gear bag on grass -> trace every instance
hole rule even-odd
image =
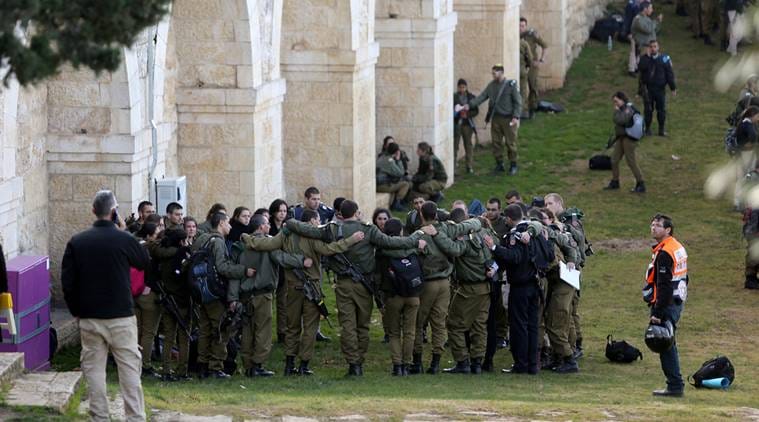
[[[213,236],[198,250],[193,253],[190,259],[190,264],[188,274],[188,280],[193,298],[196,301],[203,304],[208,303],[225,298],[227,289],[226,282],[216,271],[215,260],[209,243],[215,238],[222,239],[217,236]]]
[[[613,340],[613,337],[610,333],[607,337],[607,343],[605,353],[606,357],[611,361],[617,363],[631,363],[638,359],[642,360],[643,356],[642,352],[634,346],[624,340],[618,341]]]
[[[421,293],[423,281],[423,272],[417,255],[413,254],[403,258],[391,258],[388,270],[389,276],[394,290],[396,294],[402,297],[418,297]]]
[[[692,375],[688,377],[688,381],[696,388],[700,388],[704,387],[703,382],[706,380],[721,378],[727,378],[732,386],[735,378],[735,372],[734,367],[729,359],[725,356],[718,356],[703,363],[702,367]]]

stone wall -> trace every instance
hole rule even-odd
[[[18,254],[19,246],[18,235],[18,217],[23,189],[23,179],[18,177],[16,164],[17,154],[19,84],[13,78],[8,85],[0,88],[0,242],[3,246],[3,252],[8,257],[12,257]],[[0,76],[4,76],[4,72],[0,68]]]

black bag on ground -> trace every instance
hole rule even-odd
[[[612,161],[610,155],[599,154],[594,156],[589,159],[589,168],[592,170],[612,170]]]
[[[394,290],[396,294],[402,297],[418,297],[421,293],[423,281],[423,272],[417,255],[413,254],[403,258],[391,258],[388,270],[389,276]]]
[[[613,340],[613,337],[610,333],[607,337],[607,343],[605,353],[606,357],[611,361],[617,363],[631,363],[638,359],[643,360],[643,355],[641,351],[624,340],[618,341]]]
[[[617,34],[622,32],[624,28],[624,18],[621,16],[616,14],[611,16],[602,18],[596,21],[590,33],[590,37],[599,41],[607,42],[609,36],[615,39]]]
[[[539,112],[556,113],[560,113],[565,111],[565,108],[561,105],[557,103],[553,103],[548,101],[540,100],[538,103],[536,110]]]
[[[735,372],[734,367],[730,361],[726,356],[718,356],[703,363],[702,367],[692,375],[688,377],[688,380],[694,387],[699,388],[703,387],[703,381],[706,380],[718,378],[726,378],[730,381],[730,385],[732,385],[735,378]]]

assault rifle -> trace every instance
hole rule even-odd
[[[327,322],[331,329],[332,327],[331,321],[329,319],[329,311],[324,301],[324,296],[319,285],[314,281],[309,279],[301,269],[294,268],[292,270],[295,275],[303,284],[303,293],[307,300],[315,304],[321,314]]]
[[[159,294],[159,303],[175,318],[181,329],[185,331],[189,338],[191,334],[190,328],[182,316],[178,305],[174,297],[166,292],[165,288],[162,281],[156,279],[155,283],[156,289]]]
[[[378,309],[384,309],[385,306],[382,298],[374,288],[372,280],[367,279],[363,273],[342,253],[331,255],[330,259],[335,261],[339,266],[339,268],[330,268],[338,275],[351,278],[355,282],[360,283],[373,297]]]

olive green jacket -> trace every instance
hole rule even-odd
[[[246,247],[245,242],[241,241],[236,243],[232,247],[242,249],[237,259],[238,263],[243,265],[247,268],[255,268],[256,274],[252,277],[245,277],[241,279],[233,279],[229,281],[227,296],[228,301],[238,301],[247,299],[252,295],[257,295],[265,293],[270,293],[276,290],[279,279],[279,267],[303,269],[304,259],[303,255],[287,253],[281,250],[265,251],[257,251]],[[265,238],[269,237],[262,234],[254,234],[252,238]]]
[[[492,254],[485,244],[484,239],[485,233],[491,236],[495,233],[489,230],[481,229],[482,230],[458,236],[452,247],[456,250],[457,256],[454,261],[455,271],[455,280],[459,283],[467,284],[478,283],[483,283],[487,281],[487,273],[486,263],[492,259]],[[439,242],[439,236],[435,236],[435,243]]]
[[[197,233],[200,234],[211,232],[213,229],[209,220],[205,220],[205,221],[197,226]]]
[[[587,247],[587,242],[582,223],[578,220],[568,216],[569,220],[564,226],[572,236],[574,241],[577,245],[577,261],[574,263],[579,267],[584,266],[586,258],[585,252]],[[566,215],[566,211],[561,213],[558,217],[560,220]]]
[[[394,183],[404,176],[405,170],[401,161],[400,160],[396,160],[391,156],[383,153],[377,158],[376,167],[378,182],[382,181],[387,184]],[[383,179],[387,179],[386,183]]]
[[[449,277],[452,273],[454,269],[452,259],[461,255],[464,252],[458,248],[454,240],[458,237],[481,229],[481,222],[477,219],[469,219],[457,224],[452,222],[437,222],[432,223],[438,232],[435,236],[423,235],[422,239],[426,240],[428,250],[421,263],[425,281],[440,279]]]
[[[419,167],[416,174],[413,177],[413,182],[419,184],[432,180],[436,180],[442,183],[447,183],[447,174],[444,166],[441,160],[433,154],[427,157],[420,158],[419,163]]]
[[[538,60],[539,58],[537,48],[539,45],[542,49],[546,49],[548,45],[537,33],[534,29],[530,29],[524,33],[520,34],[520,38],[525,41],[526,41],[530,49],[531,55],[533,56],[533,60]]]
[[[523,39],[520,42],[520,78],[522,79],[527,77],[528,69],[532,66],[532,62],[535,60],[535,56],[530,47],[529,43]],[[521,88],[524,89],[524,87]]]
[[[628,124],[630,123],[634,113],[632,107],[626,105],[614,111],[613,117],[613,121],[615,125],[615,137],[627,136],[626,129]]]
[[[223,236],[218,232],[213,230],[199,235],[192,245],[192,252],[198,251],[210,240],[209,246],[214,257],[214,261],[217,273],[228,280],[239,279],[245,277],[246,269],[244,265],[234,263],[227,251],[225,242]]]
[[[506,117],[520,117],[522,108],[521,97],[516,81],[505,79],[500,83],[494,80],[490,82],[484,90],[474,99],[469,102],[470,107],[478,106],[486,100],[489,100],[489,108],[494,110],[494,114]],[[495,105],[495,101],[501,88],[502,84],[506,84],[501,95],[498,99],[498,103]]]

